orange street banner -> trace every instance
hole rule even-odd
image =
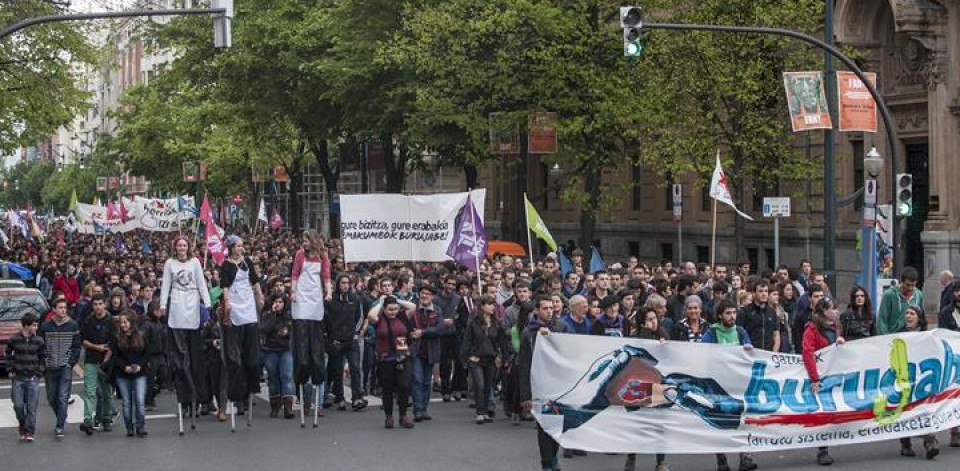
[[[813,72],[784,72],[783,77],[793,132],[821,129],[832,129],[832,123],[825,97],[821,71]]]
[[[557,114],[553,112],[537,112],[529,117],[528,126],[528,154],[556,154],[558,148],[557,125]]]
[[[847,71],[838,71],[837,75],[839,100],[839,131],[859,131],[877,133],[877,110],[876,103],[869,91],[861,79],[857,77],[855,73]],[[876,73],[865,73],[872,85],[876,86]]]

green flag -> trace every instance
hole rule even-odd
[[[77,194],[75,188],[74,188],[72,192],[71,197],[68,208],[71,212],[77,208],[78,203],[78,199]]]
[[[545,241],[551,249],[551,251],[557,251],[557,244],[536,209],[528,199],[524,195],[526,212],[526,221],[529,230],[535,233],[537,237]]]

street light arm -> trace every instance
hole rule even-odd
[[[873,83],[869,81],[864,72],[848,57],[839,50],[821,40],[801,32],[779,28],[686,24],[662,23],[644,23],[643,28],[650,29],[727,32],[738,33],[776,35],[795,38],[824,50],[847,66],[862,82],[870,93],[878,107],[885,126],[891,158],[890,174],[892,183],[896,181],[896,173],[899,150],[897,146],[899,138],[889,109]],[[899,233],[891,228],[894,251],[899,247]],[[893,194],[891,190],[891,200],[893,200]]]
[[[101,19],[135,17],[174,16],[214,14],[223,15],[227,13],[226,8],[189,8],[185,9],[145,10],[139,10],[116,12],[103,12],[62,15],[51,15],[28,18],[3,27],[0,31],[0,41],[8,36],[27,27],[47,23]]]

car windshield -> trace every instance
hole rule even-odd
[[[0,296],[0,321],[15,321],[21,319],[23,315],[29,312],[33,313],[42,318],[49,309],[47,303],[40,294],[24,294],[20,295]]]

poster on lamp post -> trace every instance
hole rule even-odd
[[[865,84],[855,73],[847,71],[837,71],[839,115],[839,128],[841,132],[848,131],[877,132],[877,112],[876,103]],[[876,73],[865,73],[871,84],[876,86]]]
[[[821,129],[832,129],[832,123],[824,92],[822,73],[817,71],[809,72],[783,72],[783,78],[793,132]]]
[[[528,154],[556,154],[558,147],[557,124],[557,114],[553,112],[537,112],[529,117],[528,122]]]

